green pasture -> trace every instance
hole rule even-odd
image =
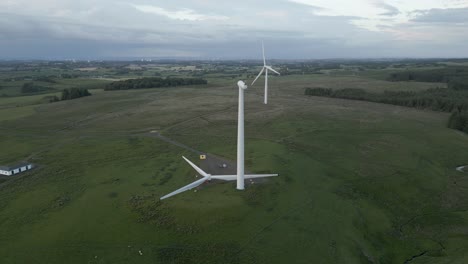
[[[161,202],[159,197],[195,180],[195,172],[181,159],[182,154],[198,164],[198,157],[193,153],[146,135],[150,130],[157,130],[167,137],[197,149],[232,160],[236,158],[237,79],[214,77],[204,86],[105,92],[101,90],[91,91],[92,96],[54,103],[35,103],[41,96],[0,98],[0,165],[29,160],[38,165],[37,169],[0,183],[0,263],[359,263],[468,263],[468,212],[468,175],[455,171],[455,166],[468,164],[468,136],[445,127],[449,114],[357,101],[304,96],[305,87],[344,88],[359,88],[377,92],[390,89],[405,90],[423,90],[440,84],[414,83],[393,83],[357,76],[296,75],[271,78],[269,105],[262,105],[263,80],[246,91],[246,166],[249,171],[259,173],[280,173],[279,177],[262,180],[254,184],[247,183],[245,192],[236,191],[235,183],[211,182]]]
[[[102,89],[104,85],[110,82],[110,81],[103,79],[95,79],[77,78],[72,79],[57,79],[56,83],[52,83],[37,81],[20,81],[0,82],[0,100],[14,96],[29,96],[27,97],[36,96],[46,96],[60,92],[64,89],[74,88],[97,89]],[[21,93],[21,89],[24,83],[32,82],[36,85],[49,88],[49,90],[38,93],[28,94]]]

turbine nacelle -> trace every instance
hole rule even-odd
[[[244,89],[242,90],[246,90],[248,87],[245,83],[245,82],[241,80],[239,80],[237,84],[238,84],[239,88]]]

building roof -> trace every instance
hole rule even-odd
[[[32,165],[32,163],[23,162],[18,164],[17,164],[13,166],[0,166],[0,170],[10,171],[13,170],[29,165]]]

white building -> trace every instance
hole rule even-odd
[[[11,176],[25,171],[30,170],[34,167],[33,166],[31,163],[23,163],[13,166],[0,166],[0,175],[2,175]]]

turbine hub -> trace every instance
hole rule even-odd
[[[239,88],[243,89],[244,90],[248,88],[248,86],[243,82],[245,81],[239,80],[237,84],[238,84]]]

